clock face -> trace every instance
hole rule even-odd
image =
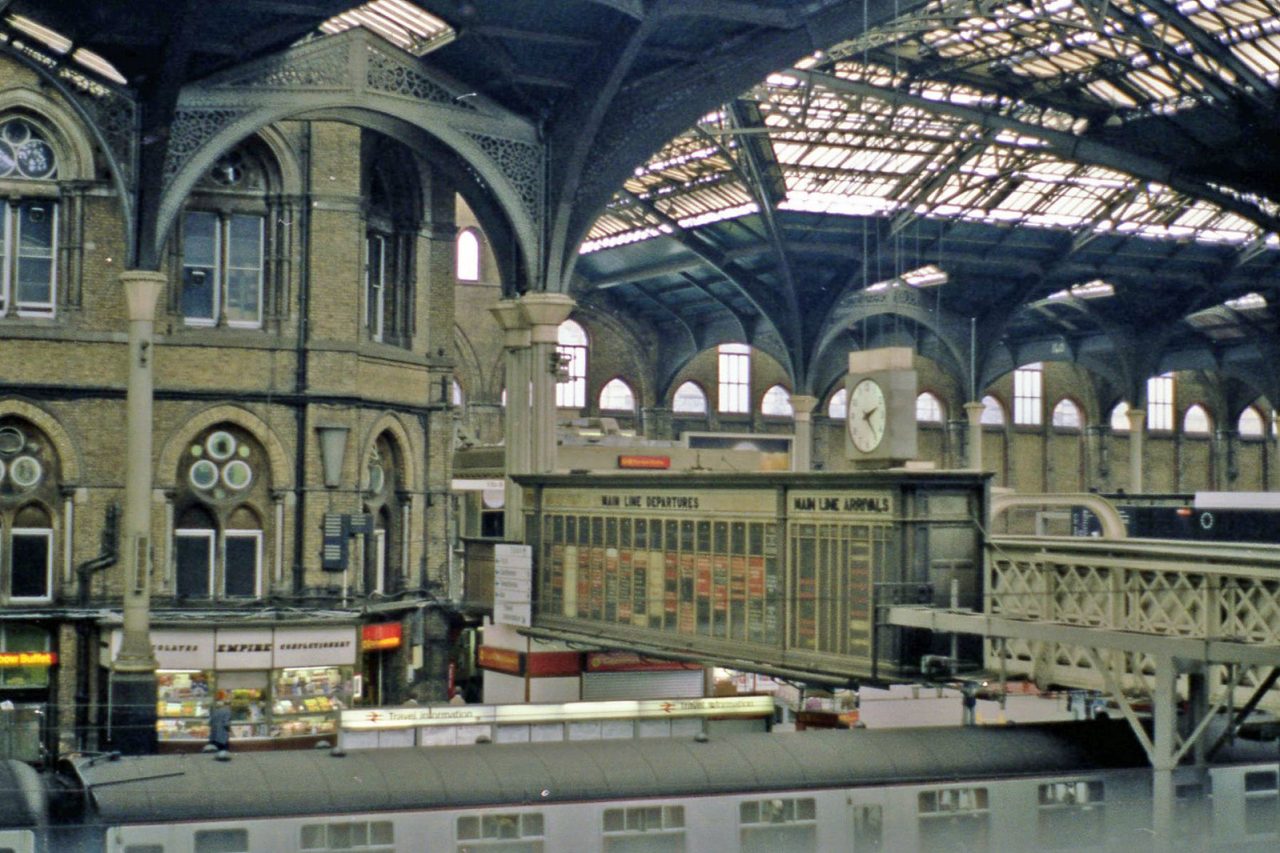
[[[848,403],[847,426],[854,448],[862,453],[870,453],[879,446],[884,436],[886,421],[886,401],[884,391],[878,383],[868,378],[857,383],[850,394]]]

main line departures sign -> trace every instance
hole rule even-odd
[[[917,674],[923,654],[950,654],[950,639],[885,624],[880,614],[890,605],[902,603],[949,605],[955,580],[961,607],[980,608],[988,475],[973,472],[881,471],[860,473],[537,475],[516,477],[526,494],[526,541],[533,555],[531,634],[690,658],[763,672],[831,680],[891,680]],[[981,641],[961,638],[960,658],[981,662]]]

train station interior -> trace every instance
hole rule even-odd
[[[1280,548],[1280,110],[1280,4],[1253,0],[0,0],[0,756],[47,769],[66,756],[200,753],[223,706],[234,752],[683,737],[789,730],[1015,726],[1053,720],[1124,720],[1149,775],[1152,838],[1171,839],[1192,814],[1213,815],[1241,845],[1280,843]],[[1247,816],[1219,811],[1206,768],[1242,740],[1270,753],[1271,770],[1213,777],[1251,802]],[[1101,794],[1089,787],[1040,791],[1040,806],[1082,806]]]

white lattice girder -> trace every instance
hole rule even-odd
[[[1156,657],[1169,656],[1185,660],[1215,663],[1231,663],[1248,666],[1280,666],[1280,644],[1255,644],[1216,640],[1206,640],[1097,628],[1083,627],[1051,622],[1037,622],[920,606],[893,606],[888,609],[888,624],[940,632],[973,634],[989,637],[1005,637],[1043,643],[1055,643],[1085,647],[1104,648]]]

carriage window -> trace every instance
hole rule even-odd
[[[301,850],[313,851],[363,850],[372,853],[394,853],[394,826],[389,820],[368,822],[351,822],[304,825],[301,830]]]
[[[605,853],[681,853],[685,850],[684,811],[683,806],[651,806],[632,808],[606,809],[603,816],[604,846]]]
[[[1091,847],[1102,843],[1104,824],[1104,787],[1102,782],[1074,781],[1039,785],[1038,807],[1038,834],[1041,847],[1048,849]]]
[[[986,788],[949,788],[923,791],[918,795],[920,845],[926,849],[944,849],[987,850],[989,827],[988,792]]]
[[[883,847],[883,811],[880,805],[857,806],[854,815],[853,850],[857,853],[864,851],[881,851]]]
[[[218,830],[204,830],[196,831],[194,837],[194,853],[250,853],[247,829],[220,829]]]
[[[744,853],[775,853],[780,850],[797,853],[816,850],[816,806],[814,798],[783,799],[774,798],[766,800],[748,801],[740,803],[741,849]]]
[[[539,813],[507,813],[459,817],[457,823],[458,853],[469,853],[473,851],[503,851],[507,853],[543,853],[543,816]]]
[[[142,844],[140,845],[126,845],[124,848],[124,853],[164,853],[164,846],[160,844]],[[0,853],[16,853],[10,848],[0,848]]]
[[[1280,790],[1277,783],[1277,773],[1272,771],[1262,771],[1245,773],[1245,833],[1251,835],[1277,832],[1280,815]]]

